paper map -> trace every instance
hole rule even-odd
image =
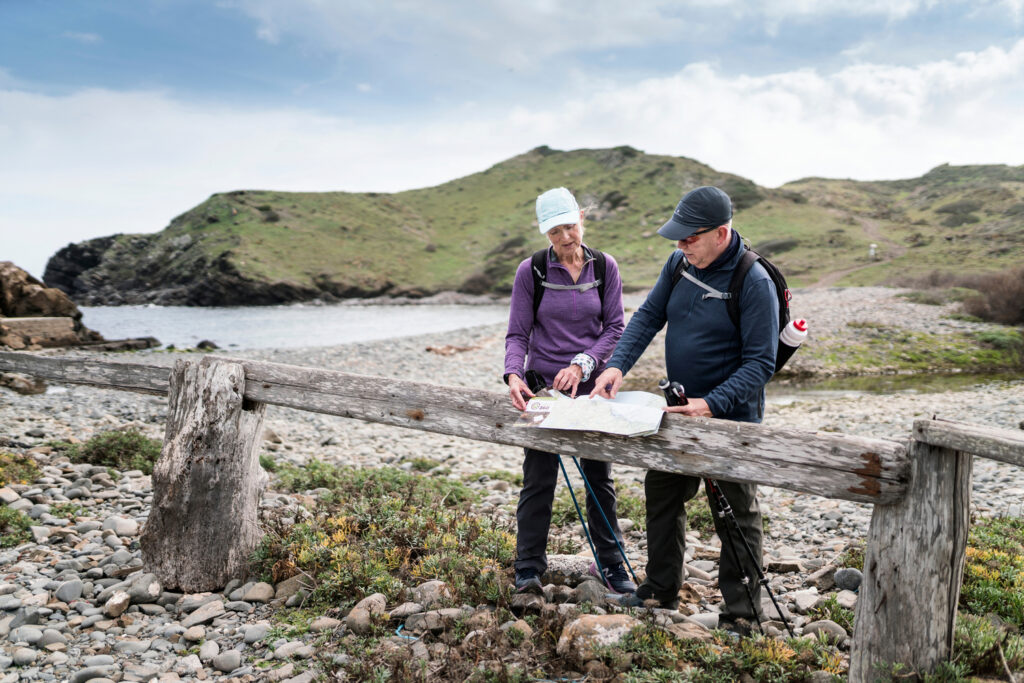
[[[620,392],[611,400],[599,397],[591,398],[584,396],[573,399],[558,392],[550,391],[554,395],[533,397],[527,404],[526,411],[521,414],[514,426],[601,432],[629,436],[643,436],[656,433],[659,429],[666,402],[663,396],[645,392],[634,391]]]

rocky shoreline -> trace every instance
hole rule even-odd
[[[131,426],[155,438],[162,438],[167,399],[75,386],[56,386],[44,394],[22,397],[0,388],[0,452],[27,453],[41,464],[42,479],[9,484],[0,491],[4,503],[32,517],[34,542],[0,550],[0,681],[177,680],[312,680],[313,642],[325,631],[358,630],[360,614],[319,618],[305,636],[287,639],[273,630],[273,612],[297,598],[298,584],[235,583],[218,595],[181,595],[163,590],[141,566],[137,540],[153,496],[149,476],[128,471],[115,481],[104,468],[69,463],[44,444],[54,440],[85,440],[98,432]],[[281,461],[300,464],[312,458],[359,467],[391,466],[411,470],[415,459],[429,458],[440,463],[435,473],[465,479],[485,494],[476,511],[506,521],[513,520],[518,490],[484,472],[519,470],[522,452],[515,448],[273,407],[267,412],[264,452]],[[933,392],[800,394],[770,385],[766,425],[810,431],[838,432],[899,440],[908,439],[913,420],[931,415],[1013,429],[1024,428],[1024,381],[1014,380]],[[827,592],[852,605],[857,594],[834,591],[833,561],[853,540],[864,539],[871,507],[778,489],[762,488],[763,509],[770,522],[764,545],[773,584],[801,633],[817,630],[806,613]],[[319,348],[232,352],[236,356],[500,392],[504,325],[491,325],[449,333]],[[937,334],[977,324],[944,318],[951,309],[910,303],[884,288],[816,290],[798,293],[794,314],[812,319],[812,339],[856,334],[849,321],[889,323]],[[1024,516],[1024,469],[978,459],[974,465],[973,514]],[[690,582],[695,598],[688,611],[660,617],[680,629],[713,625],[717,539],[691,535]],[[431,609],[433,586],[412,594],[400,622],[413,632],[452,617]],[[572,589],[551,585],[547,602],[569,604],[585,598],[572,592],[593,590],[572,558],[565,559],[562,581]],[[48,353],[171,365],[181,354],[145,351],[129,356],[62,350]],[[299,518],[303,513],[296,497],[269,491],[260,506],[264,512]],[[625,522],[627,555],[638,572],[647,561],[645,536]],[[622,491],[641,494],[643,471],[616,465],[615,476]],[[368,614],[398,607],[371,602],[362,607]],[[559,530],[555,536],[580,543],[578,530]],[[635,308],[641,298],[631,294],[626,305]],[[847,635],[832,631],[832,637],[842,644]],[[415,657],[432,657],[426,648]]]

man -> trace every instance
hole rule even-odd
[[[598,378],[592,394],[613,398],[627,373],[656,334],[668,322],[665,354],[668,379],[683,384],[689,404],[665,409],[671,413],[760,423],[764,407],[764,386],[773,374],[778,340],[779,316],[774,284],[764,268],[755,262],[741,286],[739,328],[730,320],[725,301],[733,272],[746,248],[732,225],[732,206],[728,195],[717,187],[697,187],[682,198],[673,215],[657,232],[677,243],[678,250],[669,259],[644,303],[631,318],[604,372]],[[648,551],[647,579],[634,592],[619,599],[624,606],[639,606],[652,598],[664,607],[676,609],[682,580],[685,544],[685,502],[698,493],[699,477],[648,470],[645,481]],[[760,586],[749,556],[717,513],[713,522],[723,543],[737,543],[735,556],[723,546],[718,582],[726,605],[719,625],[742,633],[761,615]],[[762,557],[762,523],[754,485],[720,481],[720,485],[756,558]],[[673,287],[673,275],[682,258],[685,266],[683,275]],[[751,582],[744,586],[744,566]],[[712,511],[719,509],[712,499]]]

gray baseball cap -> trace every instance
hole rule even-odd
[[[687,193],[679,202],[673,215],[657,232],[664,237],[673,240],[683,240],[704,228],[715,227],[728,223],[734,214],[729,196],[719,188],[711,186],[701,186]]]

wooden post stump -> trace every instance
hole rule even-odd
[[[144,566],[158,577],[165,588],[196,592],[220,589],[232,578],[245,576],[248,559],[261,538],[257,517],[258,501],[269,479],[258,463],[258,450],[266,405],[244,399],[245,375],[241,364],[206,360],[199,362],[178,360],[170,377],[168,417],[162,454],[153,471],[153,505],[140,542]]]
[[[905,497],[896,504],[874,506],[865,555],[863,581],[858,599],[849,680],[853,683],[874,681],[875,665],[887,666],[898,662],[920,673],[932,672],[936,666],[951,657],[957,606],[964,567],[969,521],[972,455],[915,441],[910,448],[910,483]]]

